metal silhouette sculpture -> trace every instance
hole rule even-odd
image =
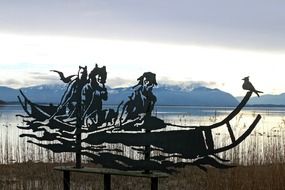
[[[260,97],[259,93],[264,93],[261,91],[259,91],[255,89],[255,88],[249,80],[249,76],[246,77],[241,80],[244,80],[244,82],[242,86],[242,87],[244,90],[248,90],[253,92],[259,97]]]
[[[29,137],[28,142],[53,151],[57,153],[66,152],[72,152],[76,153],[76,168],[81,168],[81,156],[84,155],[92,162],[100,164],[104,167],[125,170],[142,170],[146,172],[153,170],[161,171],[170,173],[177,170],[175,168],[187,165],[194,165],[206,171],[205,165],[210,165],[219,168],[227,168],[233,166],[226,164],[227,160],[221,159],[215,154],[226,151],[240,144],[253,130],[261,118],[259,114],[245,132],[236,138],[232,129],[230,122],[244,107],[255,90],[250,88],[238,106],[222,121],[206,126],[180,126],[168,123],[152,115],[153,110],[157,99],[152,90],[157,85],[155,73],[145,72],[137,79],[138,83],[133,88],[133,93],[129,96],[127,101],[119,104],[116,110],[112,109],[104,109],[102,102],[107,100],[108,96],[107,88],[105,86],[107,77],[106,66],[100,67],[96,64],[92,71],[88,74],[87,67],[79,67],[78,74],[65,77],[62,72],[53,70],[52,71],[58,73],[61,80],[68,85],[66,90],[59,104],[60,105],[41,105],[33,103],[26,97],[22,91],[19,100],[27,115],[20,115],[23,119],[25,126],[18,126],[19,128],[32,131],[34,133],[26,133],[19,135],[22,137]],[[213,137],[212,130],[222,126],[226,126],[228,130],[231,141],[231,143],[223,147],[215,147]],[[169,125],[180,127],[180,130],[163,130]],[[125,152],[133,152],[134,154],[128,154]]]

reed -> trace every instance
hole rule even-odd
[[[267,189],[284,189],[285,185],[284,177],[285,173],[285,120],[283,120],[277,125],[268,130],[268,126],[260,126],[243,142],[236,148],[218,155],[222,158],[231,160],[236,167],[231,169],[223,170],[212,168],[208,168],[208,172],[204,172],[196,167],[187,167],[179,170],[179,172],[166,179],[160,181],[160,189],[177,189],[181,190],[194,189]],[[0,132],[0,189],[14,190],[35,189],[54,189],[62,189],[62,173],[53,170],[53,167],[60,165],[73,165],[74,161],[74,154],[68,153],[55,154],[47,150],[28,143],[26,138],[12,138],[10,133],[7,127],[1,127]],[[103,178],[99,175],[77,174],[72,174],[71,179],[73,189],[103,189]],[[120,177],[114,176],[112,179],[112,188],[118,190],[132,189],[136,190],[149,189],[149,180],[138,178]],[[230,141],[226,131],[220,129],[212,132],[217,146],[222,146]],[[189,114],[179,116],[174,120],[167,120],[167,122],[178,124],[187,124],[193,121],[193,116]],[[235,134],[241,134],[243,129],[247,126],[242,121],[244,115],[240,115],[234,124]],[[219,120],[219,115],[215,113],[214,117],[209,117],[208,123]],[[203,125],[206,121],[194,121]],[[135,157],[131,151],[128,151],[131,156]],[[18,134],[23,133],[19,130]]]
[[[220,157],[231,160],[236,164],[241,165],[253,165],[260,164],[283,163],[285,155],[285,123],[283,119],[278,126],[272,126],[272,129],[262,129],[268,126],[258,127],[245,141],[235,148],[229,151],[219,154]],[[0,164],[18,163],[31,161],[36,162],[53,162],[62,163],[74,161],[74,155],[71,153],[66,153],[56,154],[27,142],[28,138],[17,138],[10,134],[8,127],[1,127],[1,131],[0,138],[1,142],[0,149]],[[213,131],[215,146],[223,146],[228,143],[229,143],[230,139],[226,131],[218,129],[218,131]],[[176,120],[171,120],[167,122],[181,124],[186,124],[191,122],[191,115],[187,114],[178,116]],[[237,118],[234,128],[237,135],[241,134],[245,124],[241,122],[243,115]],[[213,117],[209,117],[209,123],[212,123]],[[134,152],[126,151],[133,157]],[[215,120],[219,119],[215,111]],[[206,121],[197,121],[203,125]],[[20,134],[24,131],[19,131],[16,133]]]
[[[247,190],[249,189],[280,190],[284,189],[285,183],[284,179],[285,173],[285,164],[270,164],[268,165],[240,166],[231,169],[223,170],[212,168],[208,168],[208,172],[205,172],[195,167],[188,167],[181,169],[175,174],[166,179],[162,179],[159,181],[160,185],[160,189],[168,190],[193,190],[203,190],[207,189],[212,190],[228,189]],[[49,163],[38,163],[28,162],[26,163],[0,165],[0,189],[15,190],[26,190],[24,189],[35,190],[39,189],[46,190],[59,190],[63,189],[62,184],[62,173],[52,169],[57,165],[61,165],[63,164]],[[72,189],[92,190],[103,189],[103,178],[101,175],[72,173],[71,177]],[[121,190],[140,190],[149,189],[150,185],[150,181],[146,179],[116,176],[112,176],[112,189]],[[68,165],[73,165],[70,163],[65,163]],[[94,167],[94,165],[89,165],[90,167]]]

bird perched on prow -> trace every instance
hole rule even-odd
[[[241,79],[245,81],[244,82],[242,86],[242,87],[244,90],[248,90],[252,92],[256,93],[256,94],[259,98],[259,93],[264,93],[261,91],[256,90],[252,84],[249,80],[249,77],[244,77],[246,78]]]
[[[55,72],[59,74],[60,78],[60,81],[61,79],[64,83],[68,83],[73,79],[71,78],[77,75],[72,75],[67,77],[66,78],[62,72],[55,70],[50,70],[51,72]]]

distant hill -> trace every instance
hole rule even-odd
[[[29,87],[25,88],[21,88],[25,95],[27,95],[31,101],[38,102],[47,103],[45,102],[55,103],[59,102],[62,95],[64,93],[65,87],[64,85],[41,85],[37,86]],[[2,100],[6,102],[18,102],[18,98],[16,97],[20,95],[20,93],[19,89],[15,89],[7,87],[0,87],[0,100]]]
[[[178,86],[170,85],[163,85],[153,90],[157,98],[157,105],[181,105],[204,106],[237,106],[238,102],[231,94],[224,92],[218,89],[212,89],[204,87],[199,87],[192,89],[179,88]],[[117,88],[115,89],[109,89],[109,98],[108,103],[113,104],[117,104],[123,100],[127,100],[127,97],[132,94],[132,88]]]
[[[193,89],[185,88],[173,85],[162,85],[153,89],[158,100],[156,105],[181,105],[204,106],[236,106],[239,102],[230,94],[222,91],[218,89],[212,89],[204,87],[198,87]],[[66,88],[64,85],[41,85],[37,86],[23,88],[21,89],[26,96],[33,102],[50,103],[58,103]],[[109,97],[107,102],[104,103],[111,104],[117,104],[124,100],[126,101],[131,94],[133,90],[129,87],[130,88],[108,88]],[[7,102],[18,102],[17,96],[20,94],[19,89],[15,89],[6,87],[0,87],[0,99]]]
[[[230,94],[226,92],[222,91],[218,89],[214,89],[203,87],[198,87],[194,88],[182,86],[172,85],[160,85],[157,87],[155,87],[153,91],[157,98],[157,105],[181,105],[204,106],[236,106],[243,97],[234,97]],[[54,103],[58,103],[66,88],[64,85],[41,85],[37,86],[23,88],[21,89],[32,101],[37,102]],[[257,106],[272,106],[285,105],[285,93],[277,95],[263,95],[259,98],[253,94],[251,98],[248,103],[248,105]],[[108,88],[109,97],[106,103],[109,104],[117,104],[124,100],[126,101],[131,94],[133,90],[131,87],[125,88]],[[18,102],[17,96],[20,94],[19,89],[15,89],[1,86],[0,89],[0,99],[4,102]]]
[[[168,87],[166,88],[157,89],[158,104],[167,105],[182,105],[203,106],[235,106],[239,103],[238,102],[231,94],[224,92],[218,89],[212,89],[204,87],[198,87],[191,90],[187,89],[176,90],[172,90],[172,89]]]
[[[268,106],[284,105],[285,107],[285,93],[281,93],[283,94],[275,95],[271,95],[269,94],[263,95],[259,97],[253,95],[253,97],[249,100],[248,104],[251,105],[270,105]],[[243,97],[238,97],[236,98],[240,101],[242,98]]]
[[[67,86],[63,85],[54,84],[52,85],[42,85],[29,87],[25,88],[21,88],[21,89],[26,96],[32,101],[34,102],[47,103],[59,103],[63,94],[64,94],[66,87]]]
[[[186,87],[185,86],[171,85],[160,85],[154,88],[153,91],[157,98],[157,105],[181,105],[204,106],[236,106],[243,97],[234,97],[230,94],[226,92],[222,91],[218,89],[214,89],[203,87],[198,87],[194,88],[190,86]],[[23,88],[20,89],[34,102],[43,103],[58,103],[60,100],[66,88],[66,85],[60,85],[54,84],[52,85],[41,85]],[[259,98],[253,94],[251,98],[248,103],[248,105],[257,106],[261,106],[263,105],[268,106],[285,105],[285,93],[277,95],[263,95]],[[107,102],[104,103],[109,104],[117,104],[124,100],[126,101],[131,94],[133,90],[131,87],[125,88],[108,88],[109,97]],[[15,89],[7,87],[0,86],[0,99],[4,102],[18,102],[17,96],[20,95],[19,89]]]
[[[19,92],[18,90],[12,88],[0,86],[0,100],[7,102],[13,102],[17,101],[17,96]]]

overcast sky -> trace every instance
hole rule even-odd
[[[51,0],[47,1],[31,0],[14,0],[4,1],[0,0],[0,63],[2,67],[0,85],[5,85],[17,87],[55,81],[56,79],[53,73],[49,73],[49,69],[60,69],[68,73],[75,73],[79,64],[93,67],[96,61],[100,65],[106,65],[109,73],[109,78],[107,82],[114,86],[126,85],[132,83],[144,71],[150,70],[157,73],[158,82],[178,83],[199,82],[239,95],[243,93],[241,87],[241,80],[245,75],[249,75],[256,86],[267,93],[278,93],[285,92],[285,84],[283,77],[283,72],[285,57],[285,0],[241,0],[235,1],[227,0],[209,1],[201,0],[197,1],[189,0],[100,0]]]

